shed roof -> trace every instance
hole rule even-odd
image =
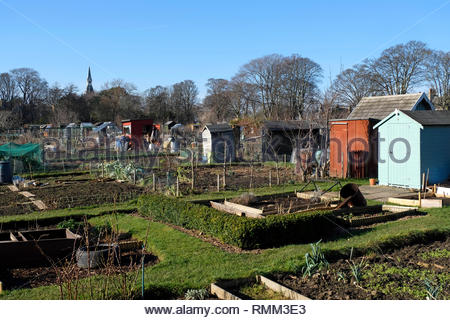
[[[424,93],[416,93],[414,94],[393,95],[385,96],[364,97],[361,100],[352,112],[347,119],[365,119],[372,118],[380,120],[384,119],[386,117],[396,109],[405,110],[414,110],[419,103],[424,99],[433,111],[434,107],[427,97]]]
[[[231,131],[233,130],[231,126],[229,124],[225,123],[220,123],[222,124],[206,124],[204,130],[207,129],[212,133],[223,132]]]
[[[390,114],[381,121],[376,124],[373,128],[375,129],[381,126],[394,116],[401,112],[423,126],[450,126],[450,111],[444,110],[422,110],[418,111],[400,110],[396,109]]]
[[[312,125],[312,128],[315,129],[319,128],[319,125],[306,120],[288,120],[280,121],[282,120],[278,121],[264,121],[263,124],[264,127],[272,131],[298,130],[304,129],[310,129],[310,125]]]
[[[413,111],[400,110],[405,114],[417,122],[425,126],[443,126],[450,125],[450,111],[446,110],[428,111]]]

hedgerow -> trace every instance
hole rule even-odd
[[[146,195],[140,197],[138,201],[138,208],[141,215],[157,221],[169,223],[189,229],[200,231],[217,238],[226,243],[245,249],[267,248],[296,243],[304,243],[318,240],[331,234],[336,228],[333,212],[314,212],[268,216],[263,219],[254,219],[227,214],[207,206],[191,203],[177,199],[154,195]]]

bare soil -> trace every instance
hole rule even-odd
[[[145,188],[133,185],[129,183],[122,183],[106,180],[95,180],[91,179],[87,176],[75,177],[54,178],[38,180],[41,185],[34,187],[22,188],[21,191],[28,191],[35,195],[34,199],[38,200],[42,200],[48,209],[61,209],[74,207],[95,205],[104,203],[121,202],[135,198],[146,192]],[[0,215],[15,215],[28,213],[39,210],[30,200],[17,192],[14,192],[3,186],[0,190]]]
[[[112,202],[121,202],[135,198],[144,193],[146,189],[127,183],[120,183],[113,181],[90,180],[86,181],[77,181],[72,183],[41,187],[30,188],[29,191],[36,195],[36,198],[41,200],[46,204],[49,209],[59,209],[80,206],[86,206]]]
[[[322,270],[310,277],[303,277],[302,273],[294,274],[276,274],[274,278],[285,285],[312,299],[336,300],[356,299],[360,300],[369,299],[391,299],[395,300],[410,299],[427,299],[427,294],[425,281],[429,281],[435,287],[440,287],[437,299],[450,299],[450,239],[443,241],[437,241],[428,245],[423,244],[408,246],[389,253],[378,253],[356,258],[351,261],[341,260],[331,264],[327,270]],[[362,275],[358,283],[351,270],[352,261],[356,265],[362,265]]]
[[[48,266],[25,268],[0,269],[0,279],[2,279],[4,290],[12,290],[26,288],[30,288],[58,284],[69,276],[74,281],[80,279],[102,274],[107,275],[122,274],[140,270],[141,266],[142,253],[140,250],[136,252],[126,252],[121,254],[120,265],[108,266],[107,268],[87,269],[79,268],[75,262],[68,263],[56,266]],[[146,267],[151,266],[158,263],[158,258],[149,252],[144,252],[144,262]]]
[[[277,169],[273,166],[268,166],[256,165],[252,167],[247,165],[233,165],[231,166],[227,164],[226,169],[226,190],[238,190],[243,189],[265,187],[269,186],[269,172],[271,172],[271,183],[274,187],[277,183],[284,184],[291,183],[299,181],[299,177],[295,174],[293,167],[285,167],[280,163],[278,171],[279,180],[277,177]],[[217,191],[217,175],[219,175],[220,183],[220,189],[223,190],[223,166],[216,166],[212,167],[196,167],[195,174],[196,179],[195,184],[195,192],[208,192]],[[183,194],[187,194],[191,192],[191,180],[192,176],[190,167],[179,169],[180,185],[180,190]],[[159,180],[163,182],[166,178],[164,171],[158,174]],[[172,184],[176,181],[172,180]]]

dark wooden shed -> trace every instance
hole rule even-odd
[[[320,128],[319,124],[312,123],[306,120],[287,120],[283,121],[264,121],[261,128],[262,157],[263,161],[271,161],[280,156],[290,159],[295,146],[300,148],[308,146],[313,148],[319,146],[321,141]]]

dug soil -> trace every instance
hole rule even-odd
[[[135,272],[139,272],[142,266],[142,253],[140,250],[136,252],[127,252],[121,254],[120,265],[112,265],[105,268],[88,269],[80,268],[73,262],[67,262],[66,264],[57,266],[47,266],[23,268],[0,269],[0,278],[3,283],[3,289],[8,290],[13,290],[25,288],[33,288],[43,286],[59,284],[63,282],[72,282],[72,285],[80,279],[98,275],[114,275]],[[157,257],[148,252],[144,252],[144,260],[145,268],[154,265],[159,262]]]
[[[299,177],[295,174],[293,167],[285,167],[280,163],[278,171],[278,180],[277,177],[277,169],[273,166],[266,166],[258,165],[252,166],[234,165],[231,166],[227,165],[226,170],[226,190],[235,190],[265,187],[269,186],[269,176],[271,173],[271,183],[274,187],[278,182],[281,184],[293,183],[299,181]],[[198,167],[195,171],[195,192],[212,192],[217,191],[217,175],[219,175],[221,191],[223,188],[223,167],[219,166],[213,167]],[[179,169],[180,189],[181,193],[186,194],[191,193],[191,180],[192,176],[190,168]],[[158,177],[162,182],[167,178],[160,173]]]
[[[110,181],[90,180],[92,181],[77,181],[69,184],[65,184],[32,188],[29,191],[36,195],[36,198],[43,201],[49,209],[59,209],[83,206],[87,206],[100,204],[126,201],[137,197],[145,192],[143,188],[127,183],[121,183]]]
[[[128,183],[121,183],[113,181],[92,180],[86,179],[62,180],[54,179],[40,186],[24,188],[20,191],[27,191],[36,196],[32,199],[38,200],[42,200],[49,210],[54,209],[62,209],[75,207],[96,205],[106,203],[123,202],[137,197],[145,192],[144,188]],[[32,203],[29,199],[17,192],[14,192],[6,188],[0,188],[0,215],[16,215],[39,211],[38,207]]]
[[[396,300],[409,299],[433,299],[427,293],[427,289],[437,289],[438,294],[434,298],[441,299],[450,299],[450,239],[445,241],[437,241],[428,245],[414,245],[402,248],[389,253],[376,253],[350,260],[340,260],[329,265],[328,269],[319,272],[309,277],[303,277],[302,273],[292,274],[277,274],[273,277],[278,281],[309,298],[323,300],[334,299],[338,300],[353,299],[363,300],[368,299],[392,299]],[[357,282],[350,266],[361,266],[361,281]]]

